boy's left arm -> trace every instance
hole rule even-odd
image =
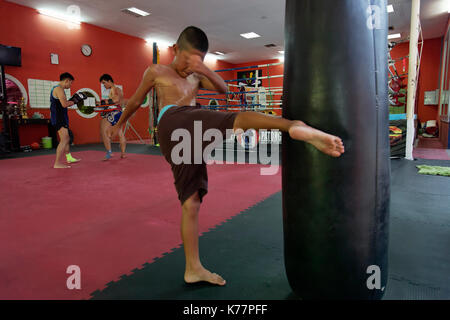
[[[224,93],[227,91],[227,87],[223,79],[219,75],[208,68],[203,62],[200,57],[196,56],[192,56],[188,61],[188,69],[193,72],[194,72],[201,76],[200,85],[201,88],[210,90],[214,90],[220,93]]]

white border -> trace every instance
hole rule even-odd
[[[146,103],[141,105],[140,107],[143,108],[145,108],[149,106],[150,104],[150,99],[152,98],[149,92],[146,96],[147,97],[147,101]]]
[[[21,92],[23,97],[25,98],[25,105],[28,106],[28,95],[26,90],[22,83],[19,80],[13,76],[9,74],[5,73],[5,79],[7,79],[14,82],[19,88]]]
[[[211,99],[210,101],[209,99],[208,106],[213,106],[212,103],[214,100],[215,104],[214,106],[216,107],[220,107],[220,105],[216,99]]]
[[[90,119],[96,117],[98,113],[99,112],[94,112],[88,115],[87,115],[83,113],[77,108],[76,109],[74,108],[78,114],[79,115],[84,118]],[[97,101],[100,101],[100,99],[97,93],[93,90],[89,88],[84,88],[77,90],[77,93],[84,91],[84,92],[88,92],[92,94],[93,94]]]

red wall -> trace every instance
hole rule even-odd
[[[425,91],[433,91],[437,89],[439,85],[439,63],[441,51],[441,38],[435,38],[435,39],[424,40],[422,55],[419,78],[418,91],[417,99],[418,99],[416,112],[420,121],[423,122],[430,120],[437,120],[438,116],[438,109],[437,105],[424,105],[424,101]],[[409,42],[405,43],[402,43],[393,48],[391,52],[391,57],[395,59],[409,55]],[[399,74],[403,73],[403,65],[400,61],[396,63],[396,67]],[[407,59],[405,72],[408,73],[408,63],[409,59]],[[403,82],[407,85],[407,79]]]
[[[49,17],[40,14],[34,9],[0,0],[0,44],[22,47],[22,67],[5,67],[5,72],[20,80],[28,91],[28,78],[56,81],[62,72],[69,72],[76,77],[71,89],[72,94],[82,88],[90,88],[100,94],[99,78],[102,73],[110,73],[117,84],[123,85],[125,98],[129,98],[135,91],[141,80],[143,73],[148,66],[152,64],[152,45],[147,45],[145,40],[91,25],[83,23],[79,29],[69,29],[65,22]],[[69,118],[70,126],[74,134],[76,144],[94,143],[101,141],[99,132],[100,116],[90,119],[81,118],[75,110],[69,110]],[[144,139],[148,137],[149,108],[140,108],[131,121],[135,128]],[[29,128],[23,136],[22,145],[37,141],[46,133],[45,128]],[[174,59],[170,48],[160,48],[160,63],[168,64]],[[207,60],[206,64],[212,69],[221,68],[228,68],[233,65],[224,62]],[[89,44],[93,49],[93,54],[89,57],[83,56],[80,49],[82,44]],[[49,117],[49,109],[28,108],[29,117],[35,112],[43,113],[45,117]],[[58,53],[60,65],[51,65],[50,60],[50,53]],[[29,131],[35,132],[39,137],[33,138]]]

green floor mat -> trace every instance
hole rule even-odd
[[[433,175],[450,176],[450,167],[435,166],[423,165],[418,165],[416,166],[419,170],[418,173],[420,174]]]

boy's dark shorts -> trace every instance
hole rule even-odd
[[[59,121],[54,124],[51,125],[55,128],[56,132],[58,132],[61,128],[65,127],[63,128],[69,129],[68,123],[67,123],[63,121]]]
[[[208,180],[206,164],[202,159],[202,164],[194,164],[193,158],[194,128],[194,121],[202,121],[202,136],[205,131],[212,128],[218,129],[225,138],[226,129],[233,129],[234,121],[238,113],[222,112],[203,109],[201,107],[185,106],[174,106],[169,109],[163,114],[157,127],[157,134],[160,147],[162,153],[171,166],[175,182],[174,182],[179,199],[182,204],[197,191],[201,202],[208,189]],[[171,141],[172,132],[177,129],[185,129],[191,134],[191,164],[173,164],[171,157],[172,148],[182,141]],[[202,153],[205,146],[212,142],[202,143]]]

